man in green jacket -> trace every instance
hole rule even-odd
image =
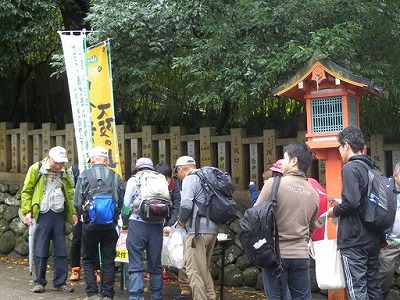
[[[21,193],[21,206],[22,212],[25,216],[25,223],[30,226],[37,224],[35,235],[34,248],[35,277],[33,293],[43,293],[47,283],[46,277],[47,260],[48,262],[50,239],[53,243],[53,261],[54,273],[52,290],[66,292],[73,292],[73,288],[66,285],[68,271],[67,252],[65,243],[66,221],[75,225],[78,221],[75,209],[73,205],[74,189],[72,181],[65,165],[68,161],[65,148],[57,146],[50,149],[47,157],[40,162],[34,163],[28,170]]]

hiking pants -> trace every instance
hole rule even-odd
[[[114,286],[116,274],[115,273],[115,269],[116,245],[118,238],[117,231],[113,225],[104,225],[106,226],[99,225],[98,227],[89,225],[84,223],[83,225],[82,238],[83,256],[82,263],[84,271],[84,275],[86,286],[86,292],[88,297],[99,294],[98,285],[96,281],[95,271],[98,264],[98,247],[100,243],[101,261],[101,278],[102,280],[100,292],[103,298],[108,297],[113,298],[115,293]]]
[[[37,222],[37,226],[35,234],[34,245],[35,278],[34,283],[45,286],[47,283],[46,277],[47,263],[49,255],[49,250],[50,242],[52,239],[53,245],[53,267],[54,271],[53,284],[55,286],[61,286],[65,284],[67,279],[68,271],[67,253],[65,243],[66,222],[65,217],[65,212],[56,213],[51,210],[45,213],[40,213]]]
[[[379,300],[383,299],[380,287],[379,279],[379,263],[378,259],[380,250],[378,243],[373,244],[366,246],[366,248],[349,248],[341,249],[341,258],[346,281],[346,289],[348,297],[348,300],[369,300],[367,299]]]
[[[379,277],[381,289],[383,294],[389,293],[391,287],[393,276],[395,272],[397,259],[400,257],[400,247],[392,242],[394,241],[388,241],[388,245],[380,250],[379,259]]]
[[[198,238],[195,239],[195,248],[191,247],[194,234],[189,234],[186,239],[185,250],[185,257],[186,269],[189,280],[189,282],[192,292],[193,299],[200,300],[216,300],[216,295],[214,289],[214,285],[210,270],[210,264],[217,236],[216,234],[200,234]]]
[[[129,274],[129,300],[143,300],[144,284],[143,273],[144,271],[143,254],[146,250],[147,270],[150,274],[150,295],[152,300],[163,300],[162,291],[163,285],[162,274],[163,268],[161,262],[161,255],[163,240],[163,223],[152,223],[139,221],[130,219],[129,222],[127,242],[127,246],[129,259],[129,266],[128,270]]]

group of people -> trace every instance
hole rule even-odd
[[[162,275],[161,252],[164,235],[169,233],[172,226],[184,226],[191,216],[189,211],[194,197],[204,197],[200,183],[197,176],[190,176],[191,182],[187,184],[185,178],[188,173],[196,170],[196,164],[193,158],[185,155],[177,160],[174,173],[169,165],[162,163],[154,166],[150,158],[143,157],[138,159],[125,188],[120,176],[108,168],[108,151],[102,147],[95,147],[88,152],[90,168],[79,174],[76,166],[67,170],[66,165],[68,160],[65,148],[57,146],[50,149],[47,157],[40,162],[35,163],[29,168],[21,193],[21,207],[27,225],[37,225],[33,249],[35,268],[34,293],[44,293],[47,284],[46,273],[50,242],[53,241],[53,258],[54,274],[51,290],[73,293],[73,288],[67,284],[68,266],[65,241],[66,221],[74,225],[71,258],[72,273],[70,280],[79,280],[83,268],[86,287],[87,299],[98,299],[100,293],[102,299],[113,299],[114,295],[116,242],[118,238],[118,220],[120,212],[123,220],[123,228],[128,227],[127,245],[129,258],[129,299],[144,299],[144,251],[146,251],[147,269],[149,275],[151,299],[157,300],[162,299],[163,280]],[[181,286],[181,294],[176,298],[181,300],[188,299],[192,293],[193,299],[216,299],[211,275],[208,269],[217,234],[217,227],[214,223],[211,231],[201,228],[200,233],[207,240],[202,243],[203,237],[196,242],[197,247],[192,254],[186,251],[186,266],[179,270],[178,278]],[[135,206],[136,200],[141,197],[137,179],[140,173],[147,170],[154,171],[164,175],[167,183],[172,203],[172,211],[169,218],[154,222],[142,219]],[[92,178],[104,184],[112,172],[111,186],[116,212],[112,224],[106,225],[94,225],[84,221],[82,208],[89,196]],[[101,278],[100,287],[98,281],[99,269],[101,269]],[[188,221],[187,227],[190,236],[190,225]],[[207,251],[202,251],[202,246],[207,247]],[[81,267],[81,250],[82,246],[82,270]]]
[[[115,247],[118,237],[116,227],[119,213],[122,209],[123,226],[128,228],[127,246],[129,257],[129,300],[144,299],[144,251],[146,251],[147,269],[149,276],[151,300],[162,299],[163,282],[161,256],[163,236],[169,233],[172,226],[180,226],[188,232],[185,244],[185,267],[179,271],[182,293],[177,299],[186,299],[188,295],[197,300],[215,300],[216,296],[210,270],[211,257],[217,240],[218,226],[208,219],[200,219],[199,236],[194,234],[194,218],[198,217],[195,201],[201,202],[205,196],[199,177],[194,175],[197,170],[196,162],[190,155],[177,158],[174,171],[168,164],[154,165],[150,158],[143,157],[138,159],[125,188],[121,178],[115,173],[112,187],[117,213],[113,224],[97,226],[83,222],[80,229],[82,236],[82,263],[86,285],[87,299],[97,299],[99,292],[104,299],[113,299],[115,278]],[[330,218],[340,218],[337,235],[337,243],[340,250],[346,281],[346,291],[349,299],[383,299],[383,295],[388,293],[395,268],[395,262],[400,253],[397,237],[400,233],[400,213],[396,218],[393,228],[384,235],[365,226],[360,216],[362,204],[368,197],[368,175],[365,168],[354,162],[360,159],[373,168],[373,160],[365,154],[365,142],[362,132],[354,127],[348,127],[338,134],[338,150],[344,163],[342,173],[342,201],[338,203],[331,202],[327,213]],[[67,254],[64,239],[67,221],[77,226],[82,212],[82,205],[87,199],[90,187],[87,173],[104,182],[112,170],[108,169],[108,153],[103,147],[95,147],[89,152],[90,168],[81,173],[74,184],[64,165],[68,160],[65,149],[58,146],[51,149],[44,160],[29,167],[21,194],[21,206],[27,225],[37,225],[34,248],[35,278],[33,292],[43,293],[47,284],[46,272],[50,240],[53,240],[54,274],[52,289],[71,293],[74,289],[66,284],[68,271]],[[313,230],[318,216],[326,210],[326,199],[316,190],[326,191],[315,181],[307,178],[306,173],[313,159],[313,151],[303,142],[286,145],[283,150],[283,157],[263,175],[265,180],[259,196],[254,185],[250,185],[252,203],[256,206],[269,199],[273,180],[267,177],[282,176],[277,195],[276,215],[283,271],[279,280],[268,268],[262,270],[264,288],[268,299],[281,299],[281,292],[285,291],[284,299],[311,299],[308,244],[310,237],[314,240],[321,239],[321,234]],[[135,207],[140,194],[137,178],[145,170],[155,171],[164,175],[167,182],[173,206],[170,219],[155,222],[146,220]],[[395,168],[391,183],[398,204],[400,199],[400,162]],[[100,289],[95,277],[98,267],[101,260],[101,282]]]
[[[385,232],[377,231],[367,226],[362,218],[364,211],[364,205],[368,199],[368,170],[356,161],[361,160],[373,169],[374,163],[366,153],[365,140],[360,129],[350,126],[341,131],[337,138],[339,143],[338,148],[343,163],[342,176],[342,202],[331,201],[323,196],[326,192],[320,184],[311,178],[307,178],[305,174],[313,158],[312,150],[304,143],[290,144],[284,148],[284,158],[276,162],[270,169],[263,173],[264,184],[259,195],[255,183],[251,182],[249,186],[251,204],[256,206],[269,199],[273,180],[268,178],[275,176],[282,176],[277,195],[277,206],[275,211],[279,236],[279,241],[283,272],[280,278],[276,278],[271,270],[264,268],[262,272],[264,288],[268,299],[311,299],[310,277],[309,270],[310,260],[308,252],[308,241],[322,239],[322,233],[315,226],[315,221],[326,209],[328,218],[340,218],[337,234],[337,245],[341,252],[341,259],[345,277],[347,297],[351,300],[382,299],[389,293],[396,266],[396,261],[400,254],[400,214],[396,213],[395,221],[392,227]],[[397,212],[400,212],[400,163],[397,163],[390,181],[397,205]],[[326,206],[327,200],[330,205],[328,211]]]

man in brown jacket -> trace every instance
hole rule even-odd
[[[281,278],[283,285],[283,291],[290,291],[292,299],[311,299],[310,280],[309,268],[310,264],[308,249],[308,241],[313,230],[318,208],[319,199],[318,194],[307,180],[305,173],[309,167],[313,158],[313,154],[310,148],[304,143],[294,143],[284,147],[284,157],[282,163],[283,176],[281,180],[277,195],[277,206],[275,210],[279,235],[279,242],[283,271]],[[272,270],[263,268],[263,281],[265,291],[269,300],[280,299],[280,288],[279,279],[272,275]],[[265,183],[255,204],[255,207],[268,199],[270,195],[273,179],[269,179]]]

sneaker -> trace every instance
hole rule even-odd
[[[101,299],[106,300],[113,300],[113,298],[111,297],[104,297]]]
[[[70,287],[65,284],[64,285],[58,286],[52,286],[51,290],[54,291],[58,291],[63,292],[70,293],[74,291],[74,288]]]
[[[44,291],[45,290],[43,285],[38,284],[36,285],[35,285],[32,291],[34,292],[32,293],[43,293]]]
[[[178,296],[174,299],[177,300],[190,300],[191,298],[191,297],[187,295],[182,295],[182,294]]]
[[[71,281],[78,281],[80,280],[81,272],[81,268],[79,267],[72,267],[71,271],[71,275],[69,279]]]
[[[101,283],[101,270],[97,270],[95,271],[96,281],[97,283]]]
[[[169,280],[169,276],[168,276],[165,268],[163,268],[162,277],[162,278],[164,282]]]

